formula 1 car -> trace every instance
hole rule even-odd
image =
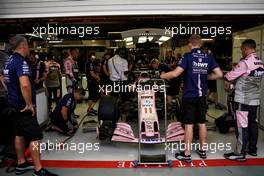
[[[167,119],[166,96],[166,89],[163,90],[164,96],[164,113],[165,129],[166,133],[162,136],[160,133],[160,126],[159,119],[157,113],[155,101],[155,92],[157,87],[165,87],[165,82],[161,79],[140,79],[137,83],[143,88],[141,91],[137,92],[138,96],[138,124],[139,126],[138,137],[135,136],[132,127],[127,123],[122,122],[118,122],[118,109],[117,100],[110,96],[103,96],[100,102],[99,107],[99,111],[98,118],[100,125],[98,130],[99,134],[98,135],[100,140],[104,140],[111,137],[111,141],[119,142],[138,143],[138,142],[147,144],[171,142],[179,141],[184,139],[184,131],[180,122],[173,122],[167,126]],[[157,86],[157,82],[162,82],[162,86]]]

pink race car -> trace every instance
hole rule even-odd
[[[170,142],[174,142],[184,140],[184,131],[180,122],[173,122],[167,126],[166,94],[166,90],[164,90],[164,107],[165,125],[166,133],[162,136],[160,133],[160,127],[155,101],[155,89],[153,89],[154,86],[148,86],[148,89],[142,89],[142,91],[138,92],[138,120],[139,126],[138,137],[135,137],[134,132],[132,128],[129,124],[122,122],[117,122],[119,117],[112,117],[118,115],[117,104],[115,99],[109,96],[102,97],[99,107],[99,117],[100,126],[98,129],[98,133],[99,139],[103,140],[110,137],[111,141],[115,142],[140,143],[150,144]],[[141,79],[137,82],[141,85],[142,82],[152,81],[155,85],[157,81],[165,81],[158,79]],[[165,82],[164,85],[165,88]]]

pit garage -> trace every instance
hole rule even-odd
[[[262,75],[264,52],[264,3],[260,0],[254,0],[249,2],[232,0],[202,1],[191,0],[181,1],[129,1],[57,0],[53,1],[45,0],[38,1],[34,0],[2,0],[0,8],[0,63],[1,69],[0,100],[0,175],[50,175],[45,171],[38,173],[36,168],[47,168],[49,172],[64,176],[73,175],[131,175],[135,176],[162,175],[208,175],[259,176],[263,175],[264,155],[264,97]],[[21,129],[28,124],[17,119],[23,115],[23,109],[27,112],[33,112],[43,137],[38,146],[32,146],[31,141],[24,136],[25,148],[17,145],[17,123]],[[258,103],[248,105],[256,108],[254,127],[249,125],[248,117],[244,118],[243,125],[239,126],[237,110],[243,114],[245,103],[237,102],[239,98],[246,102],[253,97]],[[190,70],[202,73],[206,80],[201,83],[200,75],[197,83],[191,91],[197,92],[196,97],[205,97],[194,109],[192,105],[196,99],[186,102],[190,82],[196,80],[186,73]],[[250,71],[235,76],[231,75],[232,70],[242,69],[244,61],[253,52],[258,67],[252,76]],[[227,158],[226,154],[235,151],[239,142],[243,144],[245,139],[250,141],[256,136],[257,149],[250,152],[250,143],[246,146],[245,155],[233,155]],[[32,164],[34,148],[41,154],[41,166],[23,168],[20,164],[23,158]],[[190,124],[186,122],[187,117],[193,111],[197,119],[204,115],[204,132],[199,122],[192,123],[192,133],[186,131]],[[11,76],[11,64],[15,56],[24,59],[25,64],[21,66],[22,72],[17,71],[19,64],[14,64],[15,78]],[[238,95],[240,77],[248,76],[251,86],[241,89],[243,94]],[[216,65],[204,74],[203,70],[207,63],[202,62],[211,57]],[[220,68],[222,74],[214,80],[207,81],[207,76],[214,73],[215,68]],[[250,45],[244,41],[253,42],[255,51],[243,56],[244,48]],[[30,92],[21,85],[27,84],[19,78],[29,76]],[[191,53],[189,59],[199,56],[198,60],[185,67],[183,65]],[[190,159],[186,155],[186,142],[191,139]],[[165,79],[169,72],[173,72],[178,78]],[[206,156],[200,152],[202,139]],[[201,45],[194,47],[193,41],[200,41]],[[179,159],[178,153],[185,150],[185,154]],[[253,93],[248,97],[242,96],[249,91]],[[242,130],[242,139],[238,137],[239,130]],[[27,106],[32,101],[32,109]],[[179,67],[184,70],[178,74]],[[23,156],[16,154],[22,151]],[[259,79],[252,81],[254,76]],[[30,135],[36,135],[33,130]],[[243,126],[245,121],[248,126]]]

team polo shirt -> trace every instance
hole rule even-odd
[[[89,59],[86,63],[85,68],[86,75],[88,80],[91,81],[93,79],[90,73],[91,71],[95,71],[95,67],[94,62]]]
[[[26,103],[22,95],[19,79],[22,76],[28,76],[29,79],[31,83],[32,99],[33,106],[34,105],[36,105],[36,92],[34,84],[32,77],[32,73],[28,64],[25,60],[23,56],[18,53],[14,53],[14,54],[10,56],[8,60],[5,63],[3,71],[4,77],[4,81],[7,87],[8,93],[8,103],[13,106],[21,109],[25,107]]]
[[[196,48],[191,50],[191,52],[184,54],[183,58],[179,61],[178,66],[184,69],[183,77],[184,83],[184,88],[183,97],[186,98],[199,97],[206,96],[207,94],[208,87],[207,86],[207,75],[211,73],[215,68],[219,67],[212,55],[208,55],[208,54],[203,52],[200,48]]]
[[[71,93],[67,93],[69,94],[64,95],[62,99],[61,99],[59,103],[56,107],[52,113],[52,117],[54,118],[58,118],[59,120],[63,119],[61,112],[62,108],[65,107],[69,110],[68,111],[67,113],[69,118],[74,111],[76,106],[75,98],[74,100],[74,95]]]

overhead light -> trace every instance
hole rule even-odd
[[[114,41],[116,42],[122,42],[124,40],[118,39],[116,40]]]
[[[147,37],[145,36],[140,36],[138,40],[138,43],[145,43],[147,41]]]
[[[95,42],[95,40],[92,40],[92,42]]]
[[[62,43],[62,40],[52,40],[54,41],[50,40],[52,41],[48,41],[48,43]]]
[[[170,37],[165,36],[161,36],[159,39],[159,41],[165,42],[166,41],[170,39]]]
[[[119,34],[123,32],[121,32],[108,32],[108,34]]]
[[[246,37],[242,37],[236,36],[238,37],[234,37],[234,39],[240,40],[244,40],[248,38]]]
[[[152,41],[154,37],[152,36],[148,36],[147,39],[148,41]]]
[[[213,41],[213,39],[211,38],[203,38],[200,40],[205,41]]]
[[[133,45],[133,42],[129,42],[127,43],[125,44],[127,45]]]
[[[155,43],[159,43],[157,44],[162,45],[164,43],[160,41],[156,41]]]
[[[39,38],[43,38],[42,37],[41,35],[37,35],[32,33],[25,33],[25,35]]]
[[[127,42],[132,42],[133,41],[133,37],[128,37],[123,39]]]

